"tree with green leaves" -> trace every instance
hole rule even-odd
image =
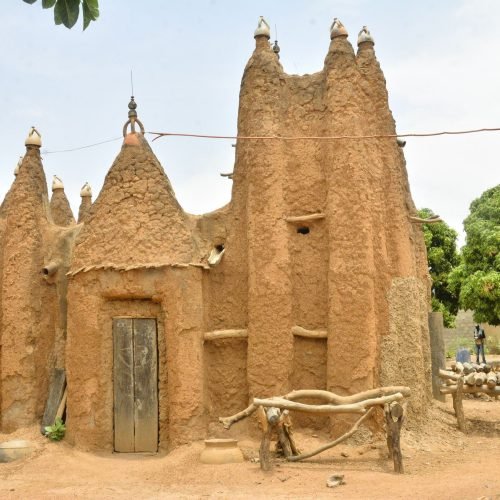
[[[486,191],[470,205],[470,215],[463,221],[466,234],[466,244],[462,251],[462,262],[454,271],[450,277],[451,283],[455,290],[460,289],[460,307],[474,311],[474,321],[500,325],[500,185]]]
[[[83,31],[87,28],[92,21],[96,21],[99,15],[99,11],[98,0],[42,0],[42,7],[45,9],[54,8],[54,21],[56,25],[62,24],[69,29],[75,25],[79,17],[80,11],[80,6],[82,7],[83,19]],[[33,4],[38,0],[22,0],[29,4]]]
[[[432,311],[443,312],[443,317],[444,325],[449,328],[454,327],[456,315],[458,311],[458,296],[457,289],[450,289],[449,278],[450,273],[460,262],[456,246],[457,232],[444,222],[423,224],[424,239],[426,245],[429,270],[432,281]],[[426,219],[435,215],[432,210],[426,208],[419,210],[419,217]]]

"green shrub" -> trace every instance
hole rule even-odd
[[[58,441],[62,440],[65,434],[66,426],[60,418],[57,418],[53,426],[45,426],[45,436],[54,441]]]
[[[485,343],[485,350],[486,354],[488,354],[495,355],[500,354],[500,338],[496,336],[490,335],[491,336],[487,336]]]

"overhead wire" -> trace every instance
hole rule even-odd
[[[358,135],[311,136],[279,136],[275,135],[269,136],[218,135],[168,132],[157,132],[149,131],[145,134],[154,135],[153,142],[162,137],[179,137],[209,139],[236,140],[283,140],[287,141],[300,140],[317,140],[321,141],[330,140],[358,140],[369,139],[423,137],[435,137],[449,135],[460,135],[490,132],[500,132],[500,127],[488,128],[483,128],[462,130],[414,133],[414,132],[407,133]],[[78,147],[59,150],[42,150],[42,154],[53,154],[71,152],[86,149],[113,142],[123,139],[123,136],[110,139]]]
[[[493,132],[500,131],[500,127],[496,128],[486,128],[452,131],[427,132],[421,133],[387,134],[353,135],[319,136],[279,136],[275,135],[269,136],[236,136],[214,135],[183,133],[159,132],[145,132],[148,134],[155,135],[154,141],[162,137],[185,137],[194,138],[217,139],[248,140],[339,140],[349,140],[366,139],[389,138],[414,137],[427,137],[449,135],[456,135],[477,133],[484,132]]]
[[[71,152],[84,149],[90,148],[104,144],[114,142],[118,140],[123,139],[123,135],[112,139],[106,140],[91,144],[83,146],[68,149],[49,151],[51,150],[42,150],[41,153],[44,154],[51,154],[60,153]]]

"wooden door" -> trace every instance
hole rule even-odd
[[[156,320],[152,318],[113,318],[114,364],[113,368],[114,380],[114,450],[120,452],[156,452],[158,447],[158,397],[157,354],[157,337]]]

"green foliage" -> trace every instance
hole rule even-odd
[[[450,277],[451,286],[455,291],[460,288],[460,306],[464,309],[474,310],[474,321],[500,325],[500,185],[486,191],[477,199],[472,202],[469,215],[464,222],[464,226],[466,233],[466,244],[462,252],[462,263],[455,269]]]
[[[53,426],[45,426],[45,436],[54,441],[58,441],[62,440],[65,434],[66,429],[65,425],[61,419],[57,418]]]
[[[500,353],[500,338],[499,338],[494,335],[488,335],[485,342],[485,354],[499,355]]]
[[[451,289],[449,283],[449,276],[454,267],[458,265],[460,261],[456,246],[457,232],[449,227],[444,221],[439,223],[423,224],[424,239],[426,244],[429,269],[432,281],[432,288],[433,292],[432,301],[432,310],[442,312],[443,314],[444,325],[449,328],[454,327],[455,319],[458,309],[458,292],[460,291],[455,288]],[[425,208],[418,211],[420,217],[425,218],[435,215],[430,209]]]
[[[466,348],[473,352],[473,347],[474,341],[469,337],[460,336],[462,337],[457,337],[452,340],[449,344],[446,351],[446,358],[455,358],[457,351],[461,348]]]
[[[54,8],[54,21],[57,26],[61,24],[70,29],[75,25],[78,19],[80,11],[80,5],[82,5],[83,19],[83,30],[85,30],[89,25],[91,21],[96,21],[99,16],[99,9],[98,0],[42,0],[42,7],[45,9]],[[23,0],[25,3],[33,4],[38,0]]]

